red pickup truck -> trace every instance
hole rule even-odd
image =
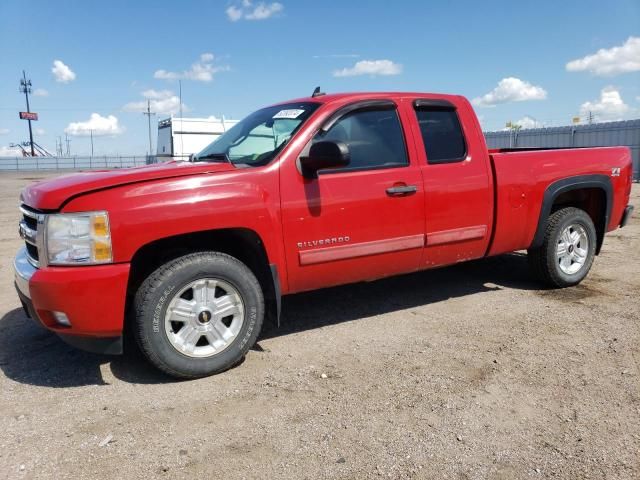
[[[461,96],[417,93],[360,93],[354,94],[316,95],[263,108],[248,116],[188,162],[172,162],[138,168],[74,174],[30,185],[22,193],[20,232],[25,244],[15,259],[15,282],[21,301],[29,315],[76,347],[108,353],[121,353],[124,339],[132,337],[152,364],[174,377],[193,378],[217,373],[238,363],[257,339],[265,317],[278,321],[282,295],[432,268],[526,248],[534,274],[549,285],[562,288],[578,284],[587,274],[607,232],[624,225],[630,217],[631,159],[629,148],[487,150],[481,127],[468,101]]]

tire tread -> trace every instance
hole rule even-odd
[[[595,232],[592,221],[585,211],[575,207],[567,207],[558,210],[551,214],[547,222],[545,230],[543,243],[540,247],[528,250],[528,262],[531,270],[535,277],[550,286],[556,288],[561,288],[574,285],[580,282],[584,277],[580,278],[577,282],[568,282],[559,275],[555,265],[556,259],[555,255],[549,254],[551,245],[551,242],[555,243],[555,234],[560,224],[565,221],[568,217],[581,217],[590,228]],[[586,266],[587,274],[593,261],[593,255],[591,255]],[[589,240],[595,241],[595,237]]]
[[[133,334],[140,349],[149,361],[156,367],[170,376],[185,379],[191,379],[202,378],[202,374],[191,374],[176,370],[169,365],[157,354],[144,330],[142,321],[136,320],[144,317],[145,313],[149,311],[149,304],[155,291],[162,286],[165,281],[172,273],[193,263],[200,263],[205,256],[209,257],[213,256],[244,270],[247,278],[257,290],[261,292],[260,284],[247,266],[234,257],[220,252],[209,251],[187,254],[163,265],[153,272],[142,284],[136,293],[134,300],[134,318]],[[245,354],[253,345],[247,344],[236,362],[210,372],[209,376],[229,369],[242,360]],[[262,326],[263,316],[259,315],[256,321],[256,328],[259,332]],[[264,299],[260,294],[261,307],[264,312]]]

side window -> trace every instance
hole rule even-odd
[[[428,163],[433,164],[449,163],[463,161],[466,157],[466,146],[461,126],[455,109],[439,107],[417,107],[416,113],[425,149]]]
[[[403,132],[396,109],[380,109],[376,110],[363,110],[351,112],[340,119],[326,132],[320,132],[314,137],[313,142],[327,140],[345,142],[349,148],[351,160],[349,166],[339,169],[328,170],[320,173],[327,173],[355,169],[367,169],[404,166],[408,164],[407,155]]]

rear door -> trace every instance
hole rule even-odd
[[[284,237],[290,291],[298,291],[382,277],[418,269],[424,242],[424,203],[421,171],[417,165],[415,145],[406,141],[399,112],[395,103],[387,100],[353,104],[339,110],[331,127],[325,132],[320,129],[302,151],[304,153],[314,141],[326,140],[341,141],[348,145],[351,155],[350,165],[344,168],[321,171],[316,179],[305,179],[299,172],[294,162],[285,162],[281,168],[281,193]]]
[[[425,190],[426,234],[426,245],[421,263],[423,268],[451,264],[484,256],[490,240],[493,215],[493,179],[484,142],[471,108],[465,101],[454,98],[450,101],[439,99],[414,99],[412,123]]]

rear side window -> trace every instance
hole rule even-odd
[[[381,168],[403,166],[408,164],[403,132],[396,109],[365,109],[352,112],[339,119],[327,132],[322,132],[315,136],[314,141],[332,140],[346,143],[349,148],[351,160],[349,166],[343,168],[327,170],[321,173],[337,172],[347,170]]]
[[[428,164],[434,164],[449,163],[463,161],[466,157],[466,146],[461,126],[456,112],[454,108],[432,107],[417,107],[416,113],[426,153]]]

